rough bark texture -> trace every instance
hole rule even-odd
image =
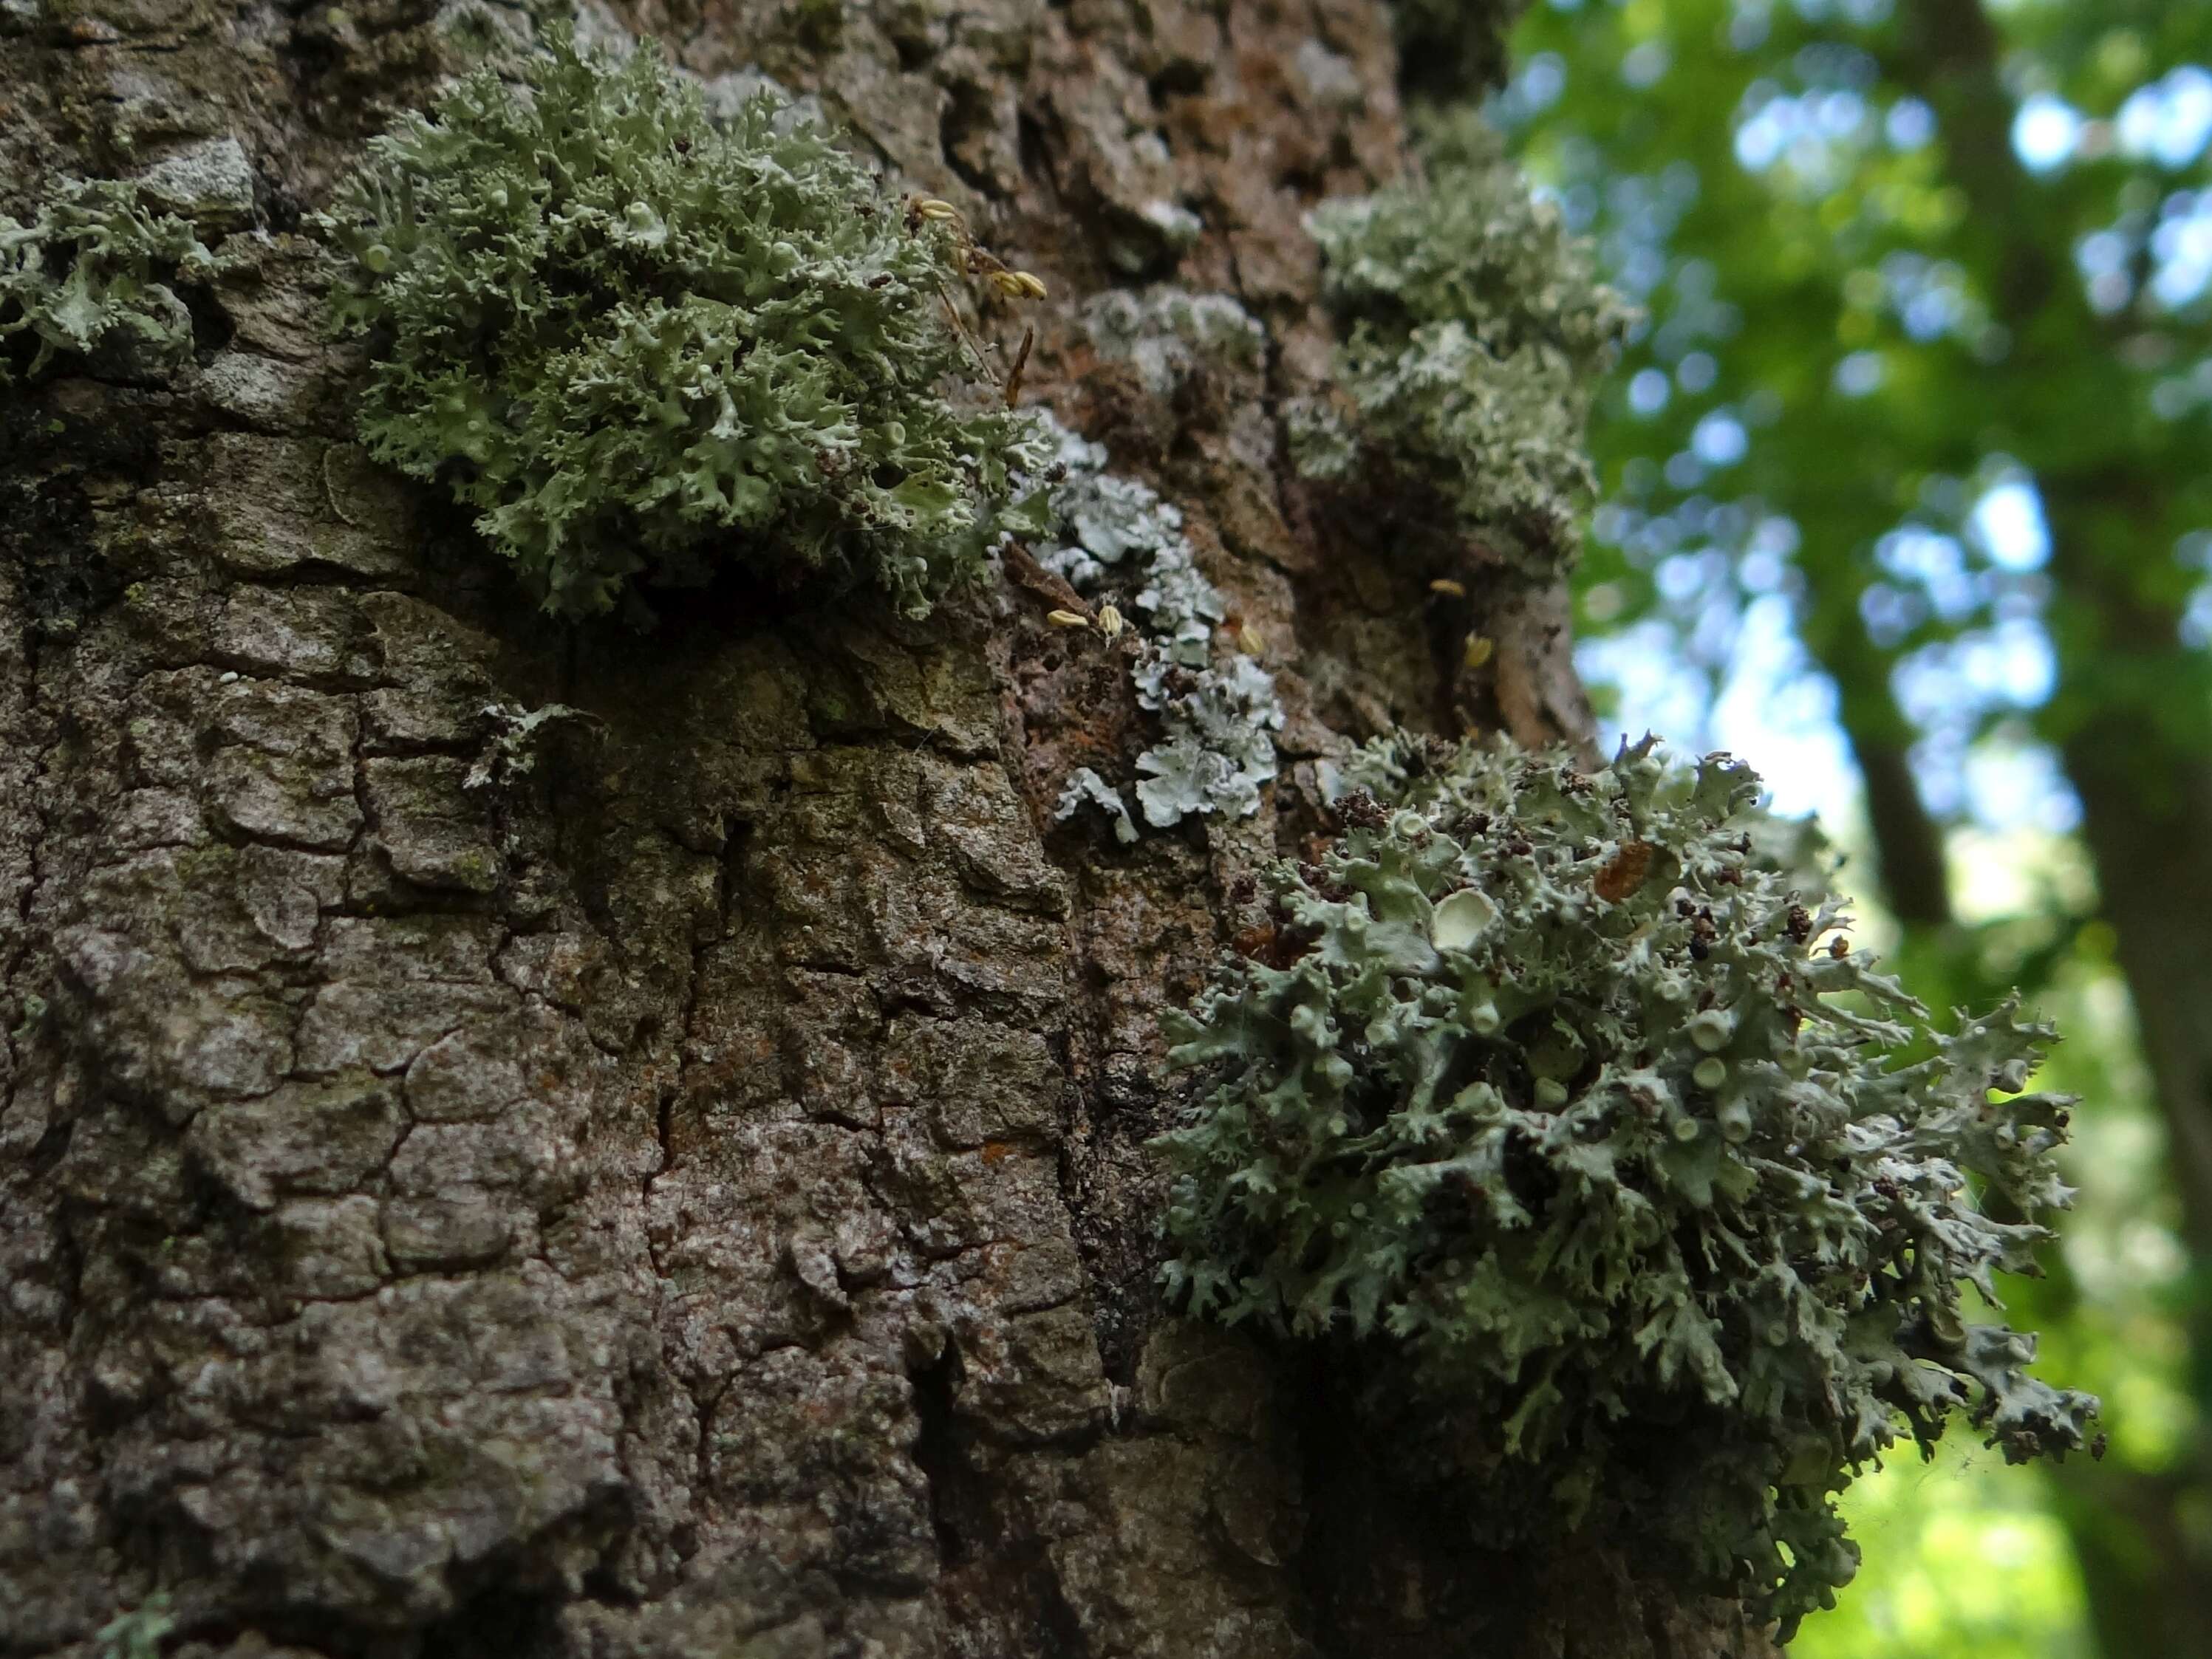
[[[1295,771],[1260,819],[1151,834],[1133,851],[1048,815],[1065,771],[1140,730],[1120,668],[1017,589],[975,597],[921,626],[710,594],[649,637],[539,622],[433,496],[378,472],[348,440],[348,359],[324,345],[313,254],[287,231],[380,124],[457,60],[428,0],[302,8],[200,0],[22,0],[0,14],[0,179],[131,171],[212,141],[241,145],[271,242],[201,308],[196,362],[166,380],[80,370],[0,402],[0,942],[8,1089],[0,1133],[0,1654],[91,1654],[104,1621],[167,1591],[181,1653],[413,1656],[1555,1656],[1636,1659],[1764,1650],[1729,1603],[1701,1601],[1602,1535],[1510,1556],[1472,1551],[1385,1486],[1294,1359],[1161,1318],[1151,1285],[1159,1178],[1143,1144],[1170,1113],[1156,1017],[1192,989],[1237,922],[1234,876],[1319,826]],[[823,98],[900,181],[958,202],[996,250],[1051,283],[1031,392],[1184,507],[1206,569],[1260,635],[1290,710],[1286,766],[1395,720],[1437,726],[1474,708],[1538,734],[1578,720],[1555,599],[1478,590],[1455,616],[1431,609],[1422,579],[1282,476],[1273,410],[1327,368],[1304,209],[1402,165],[1387,14],[1369,0],[983,0],[967,7],[678,3],[599,14],[599,29],[658,33],[704,76],[753,65]],[[1270,331],[1260,368],[1196,374],[1168,396],[1085,347],[1079,304],[1109,285],[1164,277],[1236,295]],[[500,732],[489,709],[563,702],[592,717],[544,728],[532,770],[466,782]],[[1144,213],[1162,199],[1196,207],[1208,229],[1179,261]],[[1471,623],[1501,641],[1478,685],[1450,681]]]

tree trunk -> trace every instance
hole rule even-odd
[[[1016,587],[967,599],[924,623],[710,596],[647,635],[535,617],[449,506],[374,467],[349,440],[349,358],[323,342],[318,258],[294,228],[392,111],[420,102],[464,52],[534,27],[526,13],[155,0],[18,0],[0,12],[0,186],[189,158],[219,198],[234,143],[252,171],[228,210],[275,233],[197,309],[195,361],[167,378],[91,369],[0,392],[0,955],[9,1036],[0,1141],[0,1654],[135,1653],[106,1621],[167,1595],[175,1653],[416,1656],[1548,1656],[1641,1659],[1766,1651],[1733,1603],[1700,1599],[1605,1533],[1508,1555],[1463,1547],[1376,1477],[1295,1357],[1164,1317],[1152,1283],[1161,1177],[1144,1143],[1173,1115],[1157,1018],[1197,986],[1235,924],[1234,878],[1317,828],[1308,762],[1387,722],[1453,722],[1461,628],[1430,619],[1423,580],[1313,504],[1278,466],[1275,410],[1327,370],[1304,212],[1322,194],[1368,189],[1403,164],[1387,10],[1371,0],[979,0],[975,5],[650,3],[589,13],[587,39],[653,32],[702,76],[757,67],[822,99],[900,185],[950,198],[997,251],[1050,283],[1030,392],[1183,507],[1203,565],[1256,635],[1288,708],[1284,776],[1260,818],[1149,833],[1131,850],[1050,811],[1068,769],[1141,732],[1122,675]],[[1232,296],[1267,328],[1261,364],[1200,368],[1168,391],[1086,343],[1084,301],[1110,287],[1163,280]],[[1529,736],[1575,719],[1555,596],[1509,592],[1501,577],[1473,617],[1501,641],[1488,698]],[[1206,229],[1181,255],[1160,231],[1160,203],[1195,208]],[[514,714],[558,702],[582,712],[501,746]]]

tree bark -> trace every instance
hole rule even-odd
[[[1620,1528],[1512,1554],[1464,1547],[1381,1482],[1294,1357],[1163,1316],[1152,1283],[1161,1177],[1144,1144],[1174,1113],[1157,1020],[1198,984],[1237,921],[1235,878],[1317,830],[1309,763],[1385,723],[1451,721],[1459,641],[1430,623],[1423,577],[1317,507],[1279,466],[1275,409],[1326,373],[1329,342],[1301,214],[1323,193],[1370,189],[1403,164],[1387,11],[1370,0],[980,0],[971,6],[637,3],[586,15],[599,38],[652,32],[702,76],[757,67],[822,99],[898,184],[953,200],[996,251],[1050,283],[1030,392],[1182,507],[1205,567],[1258,637],[1288,708],[1284,775],[1261,817],[1148,834],[1133,850],[1050,816],[1065,772],[1142,732],[1119,669],[1013,587],[961,600],[925,623],[711,593],[647,635],[544,623],[437,497],[378,471],[349,440],[349,358],[322,338],[318,258],[293,229],[393,110],[422,101],[465,41],[527,34],[530,15],[378,0],[343,10],[200,0],[49,0],[0,14],[0,179],[14,191],[234,140],[252,163],[261,243],[198,309],[196,361],[167,379],[93,371],[0,393],[0,955],[9,1034],[0,1149],[0,1655],[92,1654],[107,1620],[167,1595],[175,1653],[446,1656],[1545,1656],[1651,1659],[1765,1651],[1734,1604],[1686,1592]],[[1234,296],[1268,329],[1263,364],[1202,370],[1165,395],[1086,344],[1082,304],[1110,286],[1164,280]],[[1509,708],[1572,713],[1556,598],[1508,591],[1472,596],[1511,643]],[[583,715],[541,726],[529,768],[501,763],[501,714],[561,702]],[[1178,256],[1147,212],[1162,201],[1195,208],[1206,232]]]
[[[1933,936],[1949,927],[1954,921],[1942,827],[1926,808],[1911,764],[1909,722],[1897,708],[1889,684],[1889,665],[1868,639],[1854,608],[1848,617],[1808,632],[1808,650],[1838,691],[1839,723],[1861,775],[1869,830],[1881,895],[1893,915],[1905,928]]]

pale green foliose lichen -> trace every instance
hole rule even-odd
[[[1085,319],[1092,342],[1103,356],[1132,363],[1147,390],[1158,396],[1172,393],[1205,362],[1219,360],[1254,368],[1262,360],[1267,337],[1263,327],[1231,295],[1193,292],[1169,285],[1139,290],[1109,289],[1085,305]]]
[[[1109,472],[1104,447],[1057,426],[1059,478],[1047,501],[1059,539],[1037,551],[1038,561],[1085,595],[1112,603],[1140,623],[1132,675],[1139,706],[1159,717],[1164,740],[1136,757],[1138,800],[1146,823],[1164,829],[1191,815],[1250,816],[1260,810],[1260,787],[1278,775],[1273,735],[1285,718],[1270,676],[1254,657],[1238,651],[1212,666],[1214,635],[1227,611],[1220,594],[1199,568],[1177,509],[1142,483]],[[1066,820],[1088,802],[1114,817],[1118,839],[1133,840],[1133,826],[1121,793],[1087,767],[1070,777],[1057,804],[1056,817]]]
[[[530,708],[510,703],[497,702],[483,705],[477,716],[487,729],[487,740],[464,777],[464,788],[474,790],[507,786],[530,775],[538,763],[543,734],[550,726],[563,723],[598,724],[598,717],[583,709],[556,702]]]
[[[177,1621],[170,1611],[171,1601],[167,1593],[157,1593],[137,1607],[117,1614],[97,1632],[94,1638],[98,1659],[160,1659],[164,1640],[176,1629]]]
[[[9,344],[20,335],[33,345],[22,374],[36,378],[62,353],[85,355],[117,339],[142,343],[161,357],[178,358],[189,349],[192,339],[190,313],[169,283],[209,277],[217,270],[217,258],[187,221],[149,207],[138,185],[116,180],[75,180],[63,185],[27,224],[0,213],[0,386],[15,378]]]
[[[862,165],[771,93],[749,98],[721,125],[649,45],[617,64],[586,56],[557,32],[521,93],[481,70],[376,141],[320,227],[347,254],[333,314],[341,331],[369,337],[371,362],[357,425],[372,453],[411,475],[442,479],[550,611],[582,616],[637,599],[636,582],[696,586],[727,562],[775,582],[872,583],[910,616],[987,567],[987,552],[1010,523],[1034,529],[1009,503],[1011,472],[1043,463],[1030,417],[947,395],[971,370],[943,312],[951,233],[907,219]]]
[[[1851,1577],[1858,1559],[1832,1502],[1854,1473],[1907,1432],[1924,1449],[1960,1414],[2014,1460],[2078,1448],[2097,1402],[2030,1377],[2035,1338],[1973,1317],[1966,1291],[1997,1307],[1996,1273],[2033,1273],[2041,1218],[2069,1201],[2053,1164],[2071,1100],[2023,1090],[2050,1031],[2008,1004],[1945,1030],[1864,956],[1843,950],[1839,902],[1772,861],[1755,776],[1721,756],[1685,772],[1640,744],[1585,778],[1563,757],[1400,737],[1373,743],[1341,769],[1343,836],[1322,861],[1274,869],[1275,942],[1228,966],[1177,1030],[1174,1061],[1209,1079],[1189,1122],[1163,1141],[1176,1171],[1167,1284],[1192,1313],[1339,1345],[1401,1439],[1421,1418],[1458,1423],[1553,1497],[1563,1523],[1601,1498],[1679,1550],[1689,1571],[1749,1597],[1789,1630]]]
[[[1094,769],[1081,766],[1070,774],[1055,804],[1055,818],[1063,821],[1073,816],[1087,802],[1106,813],[1114,828],[1116,840],[1123,845],[1133,845],[1140,835],[1122,798]]]
[[[1428,181],[1322,204],[1307,219],[1324,258],[1324,295],[1341,332],[1335,365],[1340,399],[1304,404],[1289,412],[1290,453],[1306,477],[1343,484],[1368,471],[1419,504],[1433,501],[1466,535],[1505,532],[1531,562],[1550,568],[1571,546],[1571,522],[1595,488],[1583,440],[1591,394],[1626,326],[1626,308],[1595,280],[1586,255],[1565,233],[1555,206],[1538,201],[1478,114],[1438,121],[1423,145]]]
[[[1261,809],[1260,787],[1278,774],[1273,733],[1280,729],[1285,717],[1270,676],[1251,656],[1237,652],[1220,668],[1180,672],[1162,653],[1150,652],[1133,672],[1140,706],[1159,714],[1166,740],[1139,754],[1137,795],[1148,823],[1170,827],[1188,815],[1216,813],[1249,817]]]

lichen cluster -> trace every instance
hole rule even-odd
[[[1274,922],[1196,1003],[1173,1057],[1211,1079],[1191,1121],[1164,1141],[1178,1176],[1169,1222],[1171,1293],[1194,1314],[1343,1344],[1394,1400],[1474,1424],[1492,1453],[1541,1477],[1568,1516],[1637,1478],[1632,1510],[1708,1582],[1733,1586],[1791,1627],[1856,1570],[1832,1496],[1905,1431],[1925,1448],[1961,1413],[2012,1459],[2079,1447],[2096,1401],[2029,1377],[2035,1339],[1970,1316],[1967,1287],[1994,1308],[1996,1272],[2033,1273],[2041,1217],[2069,1200],[2052,1164],[2071,1101],[2022,1091],[2048,1030],[2006,1006],[1942,1032],[1896,982],[1845,947],[1840,906],[1763,854],[1756,777],[1723,756],[1679,771],[1643,744],[1585,778],[1565,757],[1399,737],[1370,744],[1341,769],[1343,836],[1321,861],[1273,870]]]
[[[1047,501],[1058,539],[1037,550],[1037,560],[1087,598],[1096,598],[1136,620],[1132,673],[1139,704],[1158,717],[1164,740],[1138,755],[1136,794],[1146,822],[1168,828],[1190,815],[1250,816],[1260,809],[1260,787],[1278,773],[1273,735],[1285,720],[1271,676],[1248,652],[1231,651],[1215,666],[1215,635],[1227,612],[1221,595],[1199,568],[1178,510],[1144,483],[1109,471],[1105,447],[1057,426],[1059,478]],[[1090,803],[1113,817],[1119,839],[1133,842],[1137,831],[1121,793],[1089,767],[1072,774],[1056,805],[1063,821]]]
[[[1092,343],[1103,357],[1133,363],[1147,391],[1157,396],[1172,395],[1204,364],[1220,362],[1255,368],[1264,361],[1267,337],[1263,326],[1232,297],[1225,294],[1198,293],[1162,284],[1140,290],[1114,289],[1100,293],[1085,308],[1085,322]]]
[[[75,180],[62,185],[27,224],[0,213],[0,386],[42,374],[59,353],[86,355],[117,339],[142,343],[161,356],[174,357],[190,349],[192,337],[190,314],[170,283],[213,276],[218,261],[190,222],[148,206],[136,184],[109,180]],[[12,347],[19,337],[32,343],[27,362]]]
[[[1555,206],[1537,200],[1478,116],[1469,113],[1436,123],[1423,144],[1428,180],[1322,204],[1307,220],[1324,258],[1324,296],[1340,327],[1335,371],[1340,398],[1291,410],[1291,454],[1306,477],[1343,485],[1373,478],[1405,496],[1413,513],[1432,502],[1463,536],[1480,535],[1535,568],[1554,568],[1571,544],[1571,521],[1595,487],[1583,440],[1591,394],[1626,326],[1627,313],[1564,230]]]
[[[636,598],[636,580],[688,586],[735,562],[771,581],[872,582],[908,614],[923,614],[950,584],[980,573],[1008,513],[1010,470],[1041,463],[1026,416],[950,400],[946,388],[972,373],[940,294],[956,249],[949,227],[908,218],[859,162],[771,92],[748,100],[725,125],[708,118],[697,92],[646,46],[617,66],[586,56],[558,31],[531,70],[526,96],[481,70],[377,140],[320,227],[348,255],[336,297],[337,326],[373,338],[358,428],[374,454],[413,476],[442,478],[551,611],[584,616]]]

